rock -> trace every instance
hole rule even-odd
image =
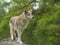
[[[10,39],[4,39],[0,41],[0,45],[26,45],[24,44],[19,44],[19,43],[15,41],[11,41]]]
[[[19,45],[16,41],[12,41],[5,40],[1,41],[0,40],[0,45]]]

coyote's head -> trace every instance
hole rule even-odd
[[[32,10],[28,10],[27,12],[25,9],[24,14],[25,12],[25,17],[28,19],[32,19],[33,15],[32,14]]]

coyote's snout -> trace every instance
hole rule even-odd
[[[32,18],[33,17],[32,14],[32,10],[27,11],[25,10],[21,15],[12,17],[9,22],[10,29],[11,39],[14,40],[18,41],[18,42],[22,43],[21,38],[22,33],[27,26],[29,22]],[[16,35],[17,33],[17,37]]]

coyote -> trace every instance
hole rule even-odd
[[[31,9],[27,11],[25,10],[21,15],[12,17],[9,22],[10,30],[11,38],[12,40],[16,40],[18,42],[22,43],[21,38],[22,33],[27,26],[29,22],[32,18],[33,17],[32,14],[32,10]]]

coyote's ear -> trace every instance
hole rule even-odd
[[[32,9],[31,8],[28,12],[32,13]]]
[[[24,13],[27,14],[27,10],[24,10]]]
[[[29,12],[32,12],[32,9],[30,9]]]

